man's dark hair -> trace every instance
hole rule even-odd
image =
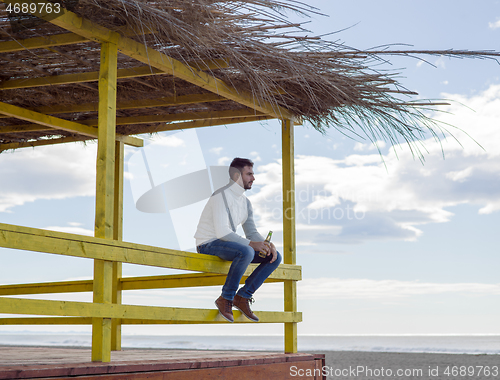
[[[236,157],[237,158],[234,158],[230,165],[229,170],[229,175],[232,180],[236,181],[239,176],[240,176],[242,171],[245,166],[248,166],[253,167],[254,163],[250,160],[249,159]]]
[[[230,165],[230,168],[236,168],[241,172],[245,166],[248,166],[253,167],[254,163],[250,160],[249,159],[236,157],[237,158],[234,158]]]

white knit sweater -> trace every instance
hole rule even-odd
[[[245,189],[235,182],[231,180],[229,184],[218,190],[214,193],[208,201],[201,215],[197,230],[194,236],[197,246],[211,241],[217,239],[236,242],[242,244],[247,245],[252,241],[264,241],[264,238],[257,231],[253,217],[253,210],[250,202],[244,193]],[[243,228],[246,238],[240,236],[232,230],[225,204],[221,192],[224,191],[235,229],[240,223]]]

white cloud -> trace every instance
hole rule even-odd
[[[252,161],[257,162],[261,161],[261,158],[258,152],[254,151],[250,153],[251,158],[252,156]]]
[[[186,145],[184,140],[175,135],[171,135],[167,136],[161,135],[153,140],[154,144],[162,146],[171,147],[181,147]]]
[[[216,154],[216,155],[220,155],[223,149],[223,147],[215,147],[210,149],[210,152]]]
[[[90,144],[86,146],[74,143],[51,146],[44,146],[33,149],[26,148],[17,150],[13,152],[1,152],[0,157],[0,178],[2,178],[0,185],[0,212],[9,211],[10,208],[40,199],[61,199],[78,196],[92,196],[95,192],[95,164],[97,144]]]
[[[227,165],[231,162],[231,158],[227,157],[223,157],[219,158],[217,162],[218,162],[218,165],[222,166]]]
[[[498,21],[493,22],[489,22],[489,24],[488,24],[490,29],[496,29],[500,28],[500,19],[496,20]]]
[[[460,294],[483,295],[500,295],[500,284],[466,283],[430,283],[415,281],[381,280],[357,279],[316,278],[318,279],[306,279],[298,283],[298,288],[299,298],[306,299],[323,299],[327,298],[344,299],[355,299],[396,298],[422,295],[445,294],[456,293]]]
[[[446,67],[445,60],[443,56],[440,56],[434,63],[434,64],[437,68],[446,69]]]
[[[354,147],[355,152],[356,151],[372,151],[385,148],[386,144],[384,141],[377,141],[374,143],[363,143],[357,142]]]
[[[62,232],[74,234],[90,236],[94,236],[94,231],[86,229],[81,227],[73,226],[72,227],[70,223],[70,226],[52,226],[44,227],[43,229]]]
[[[479,213],[489,213],[500,210],[500,199],[497,194],[500,183],[500,130],[498,122],[500,118],[500,84],[470,98],[451,94],[444,94],[445,98],[457,101],[447,108],[447,113],[439,114],[435,117],[460,129],[450,129],[461,144],[450,137],[440,143],[430,139],[423,142],[427,151],[424,166],[412,155],[407,146],[395,146],[393,151],[383,156],[383,163],[379,154],[352,154],[341,160],[324,157],[302,155],[296,156],[296,208],[298,237],[304,242],[347,242],[351,243],[381,238],[415,240],[421,233],[417,226],[424,224],[449,221],[453,214],[447,209],[462,204],[472,204],[480,207]],[[281,212],[281,165],[277,162],[259,167],[258,183],[264,184],[259,193],[251,197],[261,225],[279,224]],[[302,230],[301,225],[317,226],[316,230],[310,228]],[[361,151],[367,148],[358,146]],[[325,226],[331,230],[325,232]]]
[[[415,281],[383,280],[323,278],[303,279],[297,283],[298,299],[318,300],[349,299],[391,299],[407,297],[430,295],[471,295],[475,296],[500,295],[500,284],[470,283],[435,283]],[[170,299],[175,298],[177,303],[182,302],[188,303],[193,300],[204,300],[212,302],[218,295],[220,288],[179,288],[149,291],[136,298],[137,293],[127,293],[127,302],[133,302],[139,304],[151,304],[155,305],[168,304]],[[271,299],[283,299],[283,287],[279,284],[267,284],[258,290],[258,300]]]
[[[441,56],[438,58],[433,62],[432,62],[429,60],[419,59],[416,64],[416,67],[420,68],[421,67],[425,64],[428,65],[432,65],[438,68],[445,69],[446,69],[445,57]]]

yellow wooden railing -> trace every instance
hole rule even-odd
[[[211,256],[112,240],[4,224],[0,224],[0,247],[27,250],[89,259],[100,260],[114,264],[125,263],[176,269],[196,271],[192,273],[158,276],[119,278],[113,293],[128,290],[208,286],[219,285],[224,283],[230,263]],[[111,322],[115,321],[116,325],[129,324],[220,323],[226,323],[218,314],[217,309],[200,309],[123,305],[119,302],[78,302],[0,297],[0,312],[6,314],[37,315],[41,317],[0,318],[0,325],[72,325],[101,323],[101,318],[109,327],[108,342],[104,345],[110,348],[103,352],[103,357],[99,361],[109,361],[107,356],[111,349],[121,349],[115,345],[111,345],[112,335],[116,341],[120,342],[120,335],[112,334]],[[5,285],[0,286],[0,296],[9,296],[35,294],[89,292],[94,290],[95,280]],[[284,323],[294,325],[301,320],[301,313],[296,311],[270,312],[256,311],[261,323]],[[266,282],[295,282],[301,279],[301,268],[296,265],[281,264]],[[245,323],[249,322],[239,311],[235,311],[235,323]],[[242,283],[251,273],[257,264],[251,264],[244,276]],[[107,337],[97,326],[97,332]]]

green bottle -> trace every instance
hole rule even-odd
[[[273,232],[271,231],[270,230],[265,240],[265,242],[270,243],[272,235]],[[267,256],[266,252],[262,251],[261,252],[260,250],[259,255],[261,258],[265,258]]]

